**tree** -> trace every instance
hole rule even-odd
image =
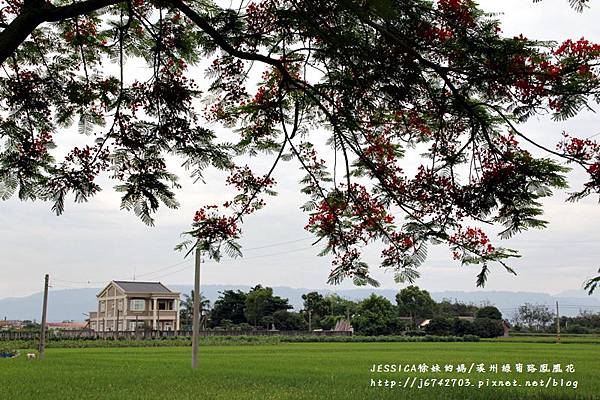
[[[398,333],[400,323],[396,309],[388,299],[371,293],[371,296],[358,303],[356,313],[352,319],[352,324],[358,334],[367,335],[385,335]]]
[[[445,244],[460,264],[481,266],[476,282],[483,286],[494,263],[514,274],[507,261],[518,253],[493,242],[485,231],[465,221],[503,225],[501,240],[527,229],[544,227],[541,200],[567,185],[564,162],[583,168],[589,178],[569,199],[574,200],[600,192],[600,146],[595,140],[565,135],[554,150],[535,143],[517,123],[547,112],[559,121],[573,116],[598,99],[600,46],[583,39],[556,44],[519,37],[503,38],[499,23],[469,0],[427,0],[387,1],[266,0],[220,7],[210,1],[88,0],[77,1],[8,0],[1,13],[0,60],[6,73],[0,80],[3,117],[0,121],[0,197],[50,201],[56,214],[63,213],[68,196],[79,202],[87,200],[102,189],[99,176],[111,175],[122,198],[121,208],[131,210],[150,226],[160,205],[173,208],[179,206],[173,190],[179,182],[166,164],[172,157],[181,159],[194,178],[200,179],[209,166],[229,172],[226,182],[237,193],[225,204],[200,206],[180,248],[198,247],[217,260],[224,254],[240,256],[241,219],[265,206],[264,197],[275,194],[272,172],[281,162],[296,160],[307,175],[301,182],[309,216],[306,228],[324,244],[322,254],[333,254],[330,284],[350,277],[357,285],[377,285],[360,253],[364,245],[382,241],[381,268],[394,269],[397,282],[413,282],[431,244]],[[271,168],[262,176],[246,165],[257,154],[274,156]],[[410,150],[424,155],[415,176],[404,170],[401,159]],[[331,153],[323,154],[312,144],[317,129],[327,129]],[[207,87],[199,87],[194,79],[201,65],[206,65]],[[81,136],[74,140],[58,140],[76,123]],[[542,149],[547,156],[536,157],[524,148],[522,141]],[[236,135],[218,137],[215,127],[227,126]],[[55,150],[57,143],[87,142]],[[580,12],[588,1],[570,0]],[[146,76],[139,73],[140,63],[148,66]],[[257,88],[253,84],[262,71]]]
[[[476,333],[474,323],[468,320],[458,319],[460,318],[455,318],[454,321],[453,331],[455,335],[459,336],[470,335],[475,335]]]
[[[244,311],[247,295],[242,291],[226,290],[220,294],[219,298],[215,301],[211,315],[211,322],[213,326],[220,326],[224,320],[229,320],[230,323],[234,324],[238,324],[247,322]]]
[[[181,303],[180,316],[182,325],[187,327],[191,329],[192,324],[193,320],[193,304],[194,290],[192,289],[189,296],[184,294],[184,299]],[[208,314],[210,311],[210,300],[205,297],[201,292],[200,295],[200,316],[206,316],[208,319]]]
[[[280,310],[273,313],[272,317],[273,317],[275,328],[281,330],[304,330],[308,327],[306,322],[300,313],[292,312],[285,310]]]
[[[501,320],[486,318],[476,318],[473,323],[473,326],[475,334],[483,338],[492,338],[504,335],[503,334],[503,324]]]
[[[182,329],[191,330],[193,319],[193,304],[194,290],[192,289],[189,296],[185,294],[183,295],[184,299],[180,304],[180,321]],[[207,312],[210,311],[210,300],[206,299],[200,292],[200,316],[207,315]]]
[[[419,319],[432,317],[435,304],[428,291],[420,289],[416,286],[411,285],[401,290],[396,296],[397,305],[401,316],[409,316],[411,319],[413,328],[416,328],[418,318]]]
[[[248,321],[256,327],[262,325],[268,328],[268,324],[263,321],[266,317],[272,318],[274,313],[278,311],[291,309],[293,307],[288,304],[288,300],[277,296],[273,296],[273,289],[269,287],[262,287],[261,285],[257,285],[247,294],[244,309],[244,313]]]
[[[446,318],[440,317],[436,317],[431,319],[425,327],[425,331],[428,335],[445,336],[450,335],[452,330],[453,330],[453,326],[450,321]]]
[[[478,308],[472,304],[468,304],[457,302],[458,301],[451,302],[447,299],[445,299],[440,302],[436,304],[435,311],[436,316],[448,317],[469,316],[474,316],[474,315]]]
[[[518,307],[515,317],[516,322],[525,324],[529,329],[538,331],[541,330],[545,330],[547,324],[554,319],[554,313],[552,313],[547,305],[541,304],[534,304],[526,303]]]
[[[497,320],[502,320],[502,313],[496,307],[492,306],[487,306],[482,308],[481,308],[475,313],[475,317],[478,318],[487,318]]]
[[[310,312],[311,328],[317,328],[321,327],[321,321],[329,312],[330,307],[329,304],[320,293],[316,292],[310,292],[302,295],[303,303],[303,310],[306,315],[306,319],[308,322],[308,315]]]
[[[333,316],[341,317],[349,319],[354,313],[356,310],[357,304],[353,301],[343,298],[338,295],[334,293],[329,295],[325,297],[325,301],[329,304],[329,314]]]

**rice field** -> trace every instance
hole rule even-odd
[[[274,345],[232,346],[205,346],[200,349],[200,368],[193,372],[190,366],[190,347],[118,348],[48,348],[45,360],[28,361],[24,355],[14,359],[0,359],[0,399],[226,399],[230,400],[247,399],[467,399],[600,399],[600,345],[589,343],[556,344],[548,343],[480,342],[476,343],[283,343]],[[563,372],[551,372],[559,364]],[[510,366],[510,372],[501,372],[506,365]],[[518,365],[522,365],[525,372],[517,372]],[[527,372],[528,366],[533,366],[537,371]]]

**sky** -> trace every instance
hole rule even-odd
[[[133,213],[119,210],[120,198],[109,186],[86,204],[66,204],[65,213],[57,218],[50,209],[51,205],[39,202],[21,202],[17,199],[0,202],[0,298],[24,296],[42,290],[45,272],[50,274],[52,288],[99,287],[114,279],[130,279],[160,281],[166,284],[193,284],[193,259],[173,250],[181,240],[180,233],[189,228],[194,211],[203,204],[219,203],[227,199],[221,173],[207,171],[205,184],[192,182],[175,163],[184,187],[176,191],[181,207],[175,211],[162,208],[156,217],[156,227],[146,227]],[[456,290],[499,290],[556,293],[579,288],[600,266],[600,207],[597,196],[574,204],[565,202],[566,194],[559,192],[544,202],[546,220],[550,222],[548,229],[528,232],[502,242],[503,246],[519,250],[523,258],[510,262],[519,275],[515,276],[495,267],[485,289],[477,289],[475,285],[476,267],[461,267],[444,247],[431,248],[428,260],[420,270],[422,276],[415,284],[430,291]],[[202,267],[202,284],[213,284],[281,286],[336,289],[326,284],[331,259],[317,256],[320,246],[311,246],[312,238],[303,228],[308,218],[299,209],[306,199],[300,194],[298,182],[302,175],[296,165],[290,163],[275,171],[279,195],[269,200],[267,207],[245,221],[243,229],[244,258],[216,263],[206,260]],[[479,1],[483,10],[500,13],[503,33],[509,37],[522,33],[529,38],[557,40],[585,38],[600,43],[600,8],[596,5],[579,15],[570,8],[567,0],[545,0],[540,3],[525,0]],[[567,122],[558,123],[545,119],[533,119],[521,128],[539,142],[554,146],[564,130],[583,138],[600,132],[599,117],[587,112]],[[367,261],[371,261],[374,275],[385,288],[402,288],[393,282],[393,275],[377,268],[377,248],[365,252]],[[569,176],[574,188],[584,180],[583,174],[576,172]],[[254,160],[257,172],[267,170],[269,160]],[[351,288],[351,283],[346,281],[340,287]]]

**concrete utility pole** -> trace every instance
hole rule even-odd
[[[556,325],[557,339],[557,343],[560,343],[560,321],[559,308],[559,304],[557,300],[556,303]]]
[[[44,358],[45,348],[46,330],[47,310],[48,292],[49,280],[49,276],[47,273],[45,276],[44,290],[43,305],[41,327],[40,335],[39,352],[39,358],[42,359]]]
[[[192,368],[197,369],[198,357],[199,333],[200,317],[200,275],[201,253],[200,249],[196,247],[195,260],[195,279],[194,284],[193,307],[193,321],[192,344]]]

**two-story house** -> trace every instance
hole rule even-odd
[[[111,281],[97,296],[97,310],[90,312],[90,329],[101,332],[110,331],[131,331],[137,328],[147,328],[155,330],[180,330],[180,324],[179,308],[180,304],[180,293],[172,291],[159,282],[117,281]]]

